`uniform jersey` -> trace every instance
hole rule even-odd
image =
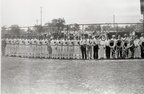
[[[25,45],[29,45],[28,41],[29,40],[25,39]]]
[[[80,41],[77,40],[73,40],[74,46],[78,46],[80,44],[78,42]]]
[[[13,39],[9,39],[11,45],[12,43],[13,45]]]
[[[47,45],[48,41],[45,39],[43,39],[42,42],[43,45]]]
[[[28,39],[28,43],[29,45],[33,43],[32,42],[31,39]]]
[[[6,44],[10,44],[10,42],[8,38],[6,40]]]
[[[25,43],[25,39],[21,39],[23,46]]]
[[[36,39],[38,40],[36,40],[37,45],[41,45],[41,40]]]
[[[22,39],[20,39],[18,40],[20,45],[22,44]]]
[[[16,39],[16,43],[18,46],[19,42],[19,39]]]
[[[58,46],[61,46],[62,45],[62,41],[61,40],[57,40],[56,42]]]
[[[63,45],[67,45],[67,41],[65,40],[63,40]]]
[[[37,39],[33,39],[32,43],[35,45],[37,45]]]
[[[43,39],[40,39],[42,40],[38,40],[40,41],[40,45],[43,45]]]
[[[13,44],[17,44],[17,39],[13,39]]]
[[[67,40],[68,45],[72,45],[72,40]]]
[[[31,44],[34,45],[35,44],[34,39],[31,39]]]

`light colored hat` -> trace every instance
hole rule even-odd
[[[115,35],[112,35],[112,37],[115,37]]]

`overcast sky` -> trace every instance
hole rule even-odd
[[[138,22],[141,18],[142,20],[142,16],[140,12],[140,0],[2,0],[2,10],[1,14],[2,18],[2,23],[1,21],[2,26],[5,25],[10,26],[14,24],[16,24],[20,26],[32,26],[36,24],[36,20],[38,19],[40,25],[40,8],[42,5],[43,9],[43,24],[55,18],[63,18],[66,20],[66,24],[77,23],[81,24],[96,23],[112,23],[113,21],[113,15],[115,15],[115,22],[133,23]]]

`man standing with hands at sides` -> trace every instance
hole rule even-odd
[[[92,59],[92,40],[90,35],[88,39],[87,37],[86,43],[87,47],[87,55],[88,59]]]
[[[117,41],[116,40],[116,45],[117,57],[118,59],[122,58],[122,44],[123,46],[121,36],[119,34]]]
[[[36,44],[35,46],[34,35],[31,40],[31,44],[32,48],[31,57],[35,57],[35,50],[36,46],[35,48]]]
[[[24,53],[24,57],[28,57],[29,50],[28,52],[29,47],[28,36],[26,36],[25,41],[25,48]]]
[[[80,42],[82,55],[82,59],[87,59],[86,50],[86,41],[84,36],[83,36]]]
[[[110,49],[111,49],[109,45],[109,41],[110,41],[108,36],[106,36],[105,44],[105,48],[106,58],[109,59],[110,59]]]
[[[111,41],[113,41],[112,45],[113,44],[112,46],[111,44],[111,55],[112,57],[111,58],[115,59],[117,57],[115,56],[116,50],[116,36],[114,35],[112,35]]]
[[[99,46],[98,45],[99,41],[97,37],[95,36],[94,35],[93,42],[93,57],[94,59],[98,59],[98,52]]]

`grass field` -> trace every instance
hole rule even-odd
[[[144,61],[143,59],[139,60],[87,60],[66,60],[34,59],[23,58],[13,57],[6,57],[2,56],[1,65],[1,81],[2,85],[1,86],[1,93],[4,94],[144,94]]]

